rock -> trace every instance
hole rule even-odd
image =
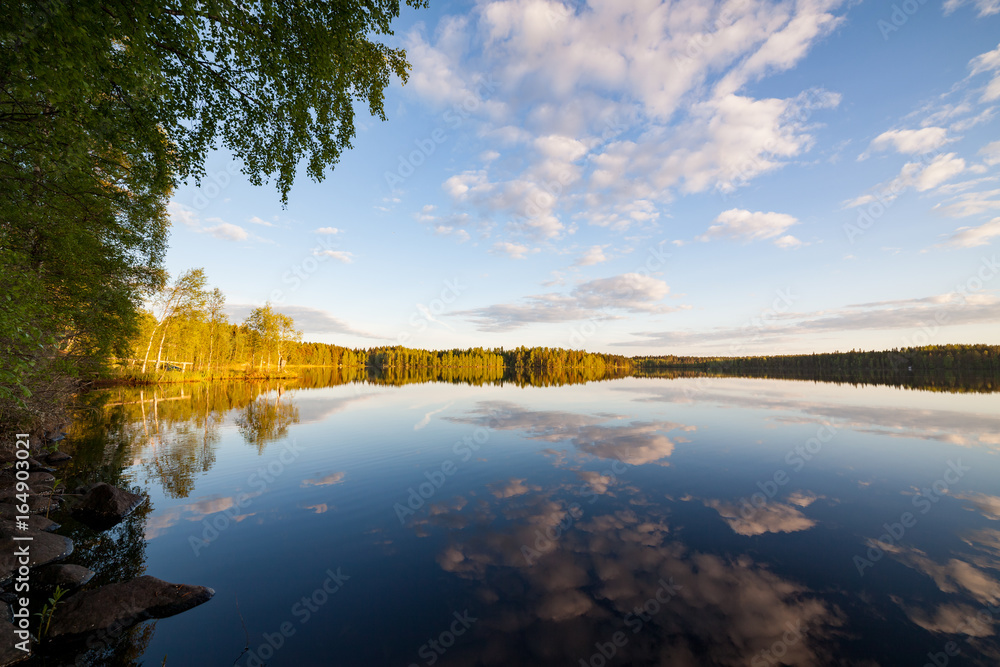
[[[52,464],[56,464],[65,462],[73,458],[69,455],[60,451],[56,451],[51,453],[44,457],[47,463]]]
[[[25,480],[30,486],[45,485],[50,489],[56,478],[51,473],[45,472],[29,472]],[[15,469],[8,469],[0,472],[0,484],[13,484],[17,481]]]
[[[45,587],[54,588],[59,585],[65,589],[71,589],[79,587],[89,582],[96,573],[83,566],[71,564],[53,564],[42,567],[32,574],[32,580]]]
[[[105,483],[99,483],[92,486],[80,502],[73,509],[73,515],[82,522],[97,530],[102,530],[112,527],[121,521],[143,501],[143,496],[122,490]]]
[[[29,514],[44,514],[50,511],[53,511],[59,507],[59,499],[46,495],[30,494],[27,499]],[[0,518],[4,518],[13,520],[17,513],[16,506],[21,503],[12,495],[5,494],[0,501]]]
[[[27,522],[29,529],[41,531],[53,532],[59,528],[60,524],[38,514],[28,516]],[[16,529],[14,515],[12,512],[8,520],[4,509],[0,513],[0,535],[10,535]],[[8,507],[13,508],[11,505],[0,505],[0,508]]]
[[[190,609],[211,599],[216,592],[210,588],[169,583],[151,576],[146,575],[130,581],[109,585],[78,593],[66,599],[57,606],[48,633],[49,637],[67,637],[78,636],[101,630],[117,631],[148,619],[168,617]]]
[[[13,613],[9,604],[5,602],[0,603],[0,622],[11,622],[13,619]]]
[[[40,462],[36,459],[28,457],[27,461],[29,465],[28,472],[37,472],[54,473],[56,469],[45,466]]]
[[[63,536],[43,531],[29,529],[25,531],[15,531],[16,535],[22,537],[31,537],[31,541],[23,540],[15,540],[13,534],[6,533],[0,537],[0,586],[12,580],[19,567],[18,557],[15,553],[27,544],[28,551],[29,567],[35,567],[63,559],[73,552],[73,541]]]
[[[31,641],[27,644],[29,651],[27,652],[17,649],[15,645],[21,641],[15,633],[15,628],[11,623],[5,622],[0,622],[0,667],[4,667],[8,665],[12,665],[27,659],[31,656]]]

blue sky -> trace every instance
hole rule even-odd
[[[895,4],[828,0],[639,2],[513,0],[475,3],[433,2],[431,10],[404,10],[391,43],[406,48],[413,70],[405,87],[395,80],[386,97],[387,123],[359,111],[355,145],[321,184],[299,177],[284,210],[273,186],[253,187],[224,152],[210,156],[204,181],[178,188],[169,207],[173,223],[167,266],[172,274],[200,265],[225,293],[234,320],[268,300],[295,318],[307,339],[361,347],[390,344],[432,348],[544,345],[631,354],[767,354],[899,347],[917,344],[1000,343],[1000,45],[1000,0],[912,0]]]

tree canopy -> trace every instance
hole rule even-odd
[[[254,185],[273,180],[284,203],[301,161],[310,177],[319,181],[351,144],[357,103],[384,120],[384,92],[393,74],[405,82],[409,68],[403,50],[382,43],[400,9],[399,0],[164,0],[156,3],[148,0],[9,0],[0,14],[0,285],[23,296],[16,307],[9,299],[0,304],[0,345],[20,364],[0,371],[0,401],[20,401],[34,390],[24,371],[41,342],[48,359],[57,351],[82,363],[121,353],[139,327],[142,301],[165,284],[162,264],[168,233],[167,203],[174,187],[185,180],[201,178],[208,151],[223,147],[243,162],[243,172]],[[406,0],[411,7],[424,7],[427,0]]]

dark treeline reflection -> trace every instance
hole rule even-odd
[[[988,372],[954,372],[950,371],[928,372],[889,372],[877,370],[858,370],[836,372],[724,371],[679,370],[675,369],[667,370],[648,369],[629,372],[629,377],[660,378],[667,379],[709,377],[734,377],[816,382],[821,383],[850,384],[854,386],[890,386],[913,390],[954,393],[992,393],[1000,391],[1000,375]]]

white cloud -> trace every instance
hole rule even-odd
[[[318,256],[324,256],[329,257],[343,263],[352,263],[354,257],[353,253],[347,251],[329,250],[324,250],[320,251],[316,251],[314,254]]]
[[[887,183],[881,184],[872,189],[880,193],[877,197],[872,194],[862,195],[844,203],[844,208],[851,208],[870,203],[877,199],[885,203],[893,201],[907,190],[913,188],[920,192],[924,192],[933,189],[967,170],[965,160],[957,157],[955,152],[946,154],[937,154],[929,161],[930,156],[925,156],[923,160],[905,163],[897,176]]]
[[[275,225],[271,222],[265,220],[257,216],[254,216],[249,219],[250,223],[266,227],[274,227]]]
[[[741,209],[731,209],[720,213],[715,220],[717,224],[710,226],[706,232],[696,239],[700,241],[709,241],[713,239],[727,239],[742,240],[746,242],[769,239],[781,235],[790,227],[798,223],[797,219],[790,215],[772,212],[753,212]],[[787,235],[775,240],[776,245],[783,248],[801,245],[800,241],[791,235]]]
[[[1000,63],[1000,44],[996,49],[982,54],[970,61],[971,75],[974,76],[981,73],[990,72],[999,72],[994,77],[986,86],[981,97],[981,102],[988,102],[1000,99]],[[994,9],[991,13],[995,13],[1000,10],[1000,0],[990,0]]]
[[[574,265],[579,266],[588,266],[601,263],[607,261],[607,258],[604,253],[604,248],[607,246],[595,245],[590,248],[574,262]]]
[[[201,225],[198,215],[195,211],[175,201],[170,201],[167,206],[168,215],[173,220],[181,222],[184,225],[191,228],[200,229]]]
[[[180,223],[198,233],[207,233],[218,239],[237,242],[249,240],[268,242],[267,240],[251,234],[241,226],[229,223],[217,217],[208,218],[203,222],[197,212],[191,208],[172,200],[167,206],[168,215],[171,219]]]
[[[937,149],[948,141],[946,129],[941,127],[925,127],[918,130],[892,130],[883,133],[870,142],[868,152],[884,151],[891,149],[903,154],[916,154],[925,153]],[[861,159],[867,156],[867,152],[858,158]]]
[[[452,313],[459,316],[469,316],[481,331],[510,330],[532,323],[549,323],[591,319],[603,320],[620,318],[611,311],[634,313],[669,313],[686,307],[667,307],[660,302],[669,294],[669,287],[664,281],[634,272],[606,278],[593,280],[577,285],[568,293],[549,293],[531,296],[516,304],[500,304]]]
[[[933,188],[965,171],[965,159],[955,157],[955,152],[937,156],[933,161],[920,171],[913,174],[913,184],[917,191],[923,192]],[[908,163],[904,168],[904,173],[910,165],[915,165],[919,163]]]
[[[1000,12],[1000,0],[946,0],[943,7],[945,15],[947,15],[953,12],[960,7],[967,4],[974,4],[978,12],[978,17],[988,16]]]
[[[205,227],[204,231],[210,233],[215,237],[220,239],[234,241],[243,241],[248,239],[249,235],[245,229],[237,225],[220,221],[216,218],[213,218],[212,221],[217,221],[220,223],[212,227]]]
[[[494,254],[504,254],[513,259],[525,259],[527,255],[532,252],[537,252],[537,249],[533,251],[524,245],[510,242],[496,242],[490,252]]]
[[[950,217],[964,217],[978,215],[1000,209],[1000,189],[967,193],[951,199],[948,203],[935,205],[935,209],[940,209],[942,213]]]
[[[501,230],[540,239],[558,239],[574,229],[565,222],[576,214],[588,222],[620,230],[658,218],[661,206],[677,195],[716,189],[728,192],[808,151],[813,145],[814,112],[838,105],[839,95],[814,89],[784,98],[754,98],[744,87],[767,75],[795,67],[818,41],[843,21],[835,12],[845,4],[842,0],[779,1],[751,0],[739,3],[706,0],[681,6],[671,3],[592,3],[571,7],[552,0],[484,0],[466,18],[444,17],[431,37],[421,27],[406,36],[407,50],[414,68],[409,84],[433,106],[461,104],[469,116],[459,121],[482,142],[482,159],[441,184],[457,209],[478,211],[481,218],[495,220]],[[482,85],[484,71],[493,74],[490,85]]]
[[[699,331],[670,330],[634,332],[636,339],[618,344],[666,347],[674,347],[685,344],[726,346],[730,354],[733,350],[760,343],[775,344],[779,342],[798,339],[807,334],[838,333],[867,330],[886,331],[896,329],[921,330],[929,321],[946,322],[948,326],[995,323],[1000,317],[1000,297],[987,293],[965,295],[954,292],[918,298],[848,305],[842,308],[809,312],[786,312],[771,317],[766,327],[748,333],[747,326],[729,326]]]
[[[984,161],[987,165],[992,166],[1000,164],[1000,141],[994,141],[981,148],[979,152],[980,154],[984,155]]]
[[[1000,216],[986,223],[977,227],[960,227],[943,245],[961,248],[967,248],[990,244],[992,239],[1000,236]]]
[[[314,229],[314,233],[326,235],[335,235],[343,232],[343,230],[333,227],[322,227],[315,230]]]

